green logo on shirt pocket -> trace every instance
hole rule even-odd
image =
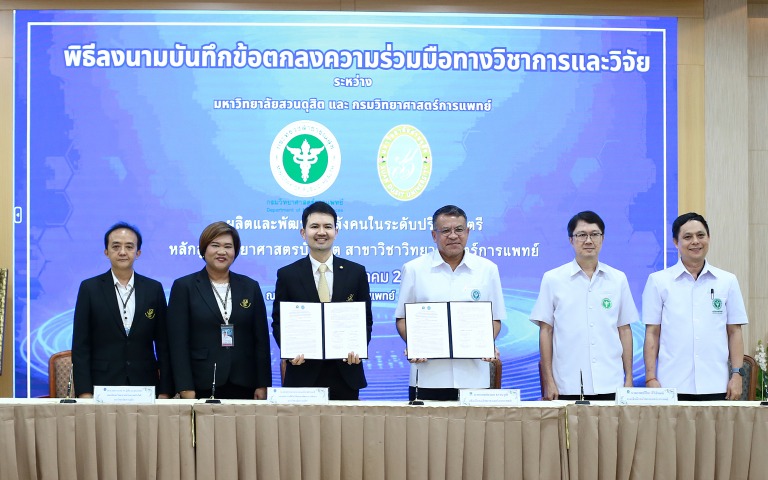
[[[606,297],[602,301],[602,307],[605,309],[609,309],[612,307],[612,303],[611,299]]]

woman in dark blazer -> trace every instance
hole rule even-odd
[[[203,229],[198,246],[206,264],[202,270],[178,279],[172,284],[167,319],[169,343],[175,384],[182,398],[205,398],[211,396],[215,373],[215,394],[216,398],[247,399],[266,399],[266,388],[271,386],[270,348],[264,299],[258,282],[248,277],[230,271],[230,267],[239,253],[240,239],[237,230],[224,222],[216,222]]]

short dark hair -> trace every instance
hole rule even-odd
[[[200,235],[199,242],[200,255],[205,258],[205,252],[210,243],[216,238],[224,234],[231,234],[233,241],[235,252],[235,259],[239,255],[241,243],[238,231],[232,226],[222,221],[218,221],[207,226]]]
[[[137,244],[136,249],[141,251],[142,241],[142,235],[137,227],[126,222],[120,221],[111,226],[107,231],[104,236],[104,243],[105,249],[108,249],[109,235],[114,231],[120,229],[127,229],[132,231],[136,235],[137,239]]]
[[[321,201],[318,201],[311,204],[304,209],[302,215],[302,228],[306,228],[307,223],[309,215],[314,213],[327,214],[333,217],[334,224],[334,228],[338,227],[337,226],[337,214],[334,208],[325,202]]]
[[[606,233],[605,232],[605,226],[604,222],[599,215],[592,211],[582,211],[573,216],[569,221],[567,227],[568,236],[572,237],[575,229],[579,221],[583,221],[589,224],[597,224],[602,234]]]
[[[682,226],[690,221],[698,221],[702,223],[709,237],[710,231],[707,223],[703,216],[697,213],[693,212],[689,212],[681,215],[676,218],[672,225],[672,231],[674,240],[678,240],[679,231]]]
[[[442,215],[450,216],[463,217],[467,221],[467,216],[463,209],[457,206],[453,205],[446,205],[436,210],[432,217],[433,231],[437,227],[435,227],[438,217]]]

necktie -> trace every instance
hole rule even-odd
[[[325,264],[320,264],[319,269],[320,274],[319,278],[318,287],[318,291],[319,297],[321,302],[330,302],[330,293],[328,284],[325,273],[328,269],[328,266]]]

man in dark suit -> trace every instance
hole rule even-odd
[[[314,202],[303,211],[301,234],[309,246],[310,252],[308,256],[278,270],[272,316],[273,336],[280,346],[280,302],[314,302],[326,301],[336,302],[353,301],[366,302],[367,341],[370,342],[373,323],[369,287],[365,268],[361,265],[332,255],[332,247],[337,234],[337,214],[331,206],[323,202]],[[367,385],[359,353],[349,352],[348,357],[340,360],[306,360],[302,354],[287,361],[283,387],[328,387],[330,400],[358,400],[359,390]]]
[[[111,269],[105,273],[82,282],[78,293],[74,316],[72,350],[74,387],[78,397],[89,398],[93,396],[94,385],[116,386],[129,385],[145,386],[154,385],[159,398],[168,398],[174,395],[168,348],[166,322],[166,301],[162,286],[159,282],[135,273],[133,267],[135,260],[140,256],[142,239],[139,229],[122,221],[109,228],[104,237],[105,249],[104,253],[110,261]]]

